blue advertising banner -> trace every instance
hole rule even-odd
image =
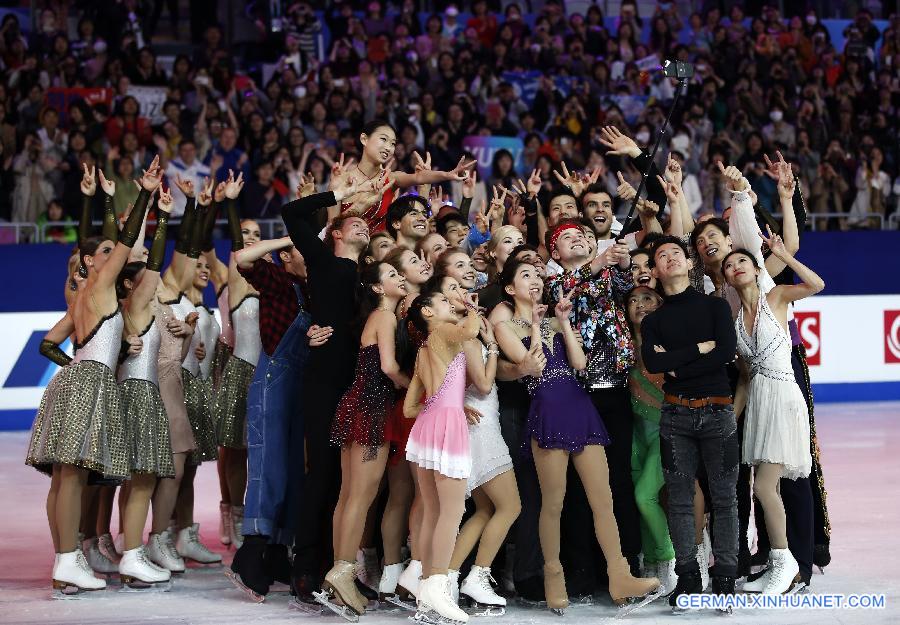
[[[515,171],[521,171],[524,146],[523,140],[517,137],[471,135],[464,138],[462,143],[463,149],[472,153],[477,160],[478,176],[483,182],[491,178],[491,167],[494,155],[499,149],[505,149],[512,153]]]

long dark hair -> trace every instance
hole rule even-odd
[[[370,314],[379,307],[382,297],[371,288],[381,283],[380,274],[384,261],[360,266],[359,277],[356,287],[355,297],[357,314],[354,324],[354,329],[357,335],[361,335],[363,329]]]
[[[758,270],[760,266],[755,256],[750,251],[745,248],[735,248],[725,256],[722,261],[720,270],[724,279],[725,276],[725,265],[729,258],[735,255],[742,255],[748,257],[754,267]]]
[[[528,262],[514,258],[511,254],[504,266],[503,270],[498,275],[498,282],[501,292],[503,298],[510,302],[514,302],[514,297],[506,291],[506,287],[512,285],[514,281],[516,273],[520,267],[525,266],[535,268],[532,264]],[[547,289],[545,288],[542,295],[542,299],[546,299]]]
[[[120,272],[117,278],[115,286],[117,299],[120,300],[126,299],[130,294],[125,285],[125,281],[130,280],[133,284],[139,273],[147,267],[145,261],[134,261],[126,264]]]
[[[427,336],[429,329],[427,321],[422,314],[423,307],[430,307],[433,303],[435,296],[440,293],[439,286],[439,282],[430,280],[423,287],[427,286],[431,289],[423,289],[408,308],[408,319],[418,331]]]

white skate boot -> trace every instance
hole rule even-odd
[[[82,548],[86,559],[92,570],[99,574],[108,576],[118,573],[118,566],[100,551],[97,536],[83,541]]]
[[[459,579],[460,573],[458,570],[448,570],[448,586],[453,603],[458,605],[460,597],[460,583]]]
[[[662,594],[667,595],[674,591],[677,584],[678,575],[675,572],[675,567],[676,559],[656,563],[656,572],[653,576],[657,577],[662,585]]]
[[[195,523],[188,527],[184,528],[178,532],[176,544],[176,553],[184,559],[189,559],[202,564],[218,564],[222,562],[222,555],[213,552],[202,543],[199,538],[199,524]]]
[[[219,532],[220,542],[224,545],[230,545],[231,543],[232,527],[231,506],[232,505],[220,502],[220,517]]]
[[[468,597],[480,610],[477,616],[501,616],[505,614],[506,599],[495,592],[491,582],[495,582],[491,575],[490,568],[473,565],[469,573],[462,583],[460,590],[461,594]]]
[[[359,571],[358,579],[364,585],[373,590],[378,590],[381,574],[380,564],[376,549],[370,547],[358,550],[356,559]]]
[[[121,553],[117,550],[111,535],[108,533],[98,537],[98,548],[101,554],[114,563],[118,564],[121,559]]]
[[[404,570],[404,563],[396,563],[394,564],[386,565],[382,571],[378,587],[379,600],[384,601],[401,608],[414,612],[416,611],[415,601],[415,597],[400,597],[398,591],[398,582]]]
[[[58,554],[53,571],[53,589],[59,592],[58,597],[71,596],[83,591],[101,590],[106,588],[106,581],[96,577],[79,548],[71,552]]]
[[[417,599],[420,580],[422,573],[422,565],[420,561],[416,560],[410,560],[408,566],[404,569],[399,578],[397,584],[397,594],[404,598],[411,596]]]
[[[152,563],[147,555],[146,548],[142,545],[137,548],[125,551],[119,564],[119,572],[123,585],[133,589],[147,589],[157,584],[161,585],[160,590],[168,590],[168,583],[171,578],[171,572]]]
[[[243,545],[243,539],[242,528],[244,513],[244,506],[232,506],[231,511],[232,528],[231,532],[231,543],[238,549]]]
[[[440,622],[452,625],[466,623],[469,617],[467,613],[454,604],[449,592],[447,575],[436,574],[422,581],[420,586],[419,609],[427,614],[432,610],[440,617]]]
[[[742,587],[742,592],[753,593],[762,593],[766,587],[772,574],[773,568],[771,550],[766,567],[760,576],[755,580],[745,582]]]
[[[771,573],[768,582],[763,590],[763,594],[783,594],[793,589],[794,585],[799,582],[799,565],[788,549],[771,549],[771,556],[772,562]]]
[[[709,570],[710,564],[710,553],[711,551],[709,535],[705,527],[703,530],[703,539],[701,544],[696,545],[696,557],[700,570],[702,590],[705,592],[709,586],[710,580]]]
[[[147,552],[150,560],[159,566],[168,570],[173,573],[183,573],[185,569],[183,560],[178,555],[173,545],[171,545],[171,539],[167,531],[160,534],[150,534],[147,548]]]

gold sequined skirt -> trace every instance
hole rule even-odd
[[[162,478],[175,476],[175,470],[170,439],[169,422],[158,387],[150,381],[139,379],[126,379],[120,385],[122,396],[122,409],[127,419],[128,440],[131,452],[132,472],[154,474]]]
[[[216,398],[214,415],[218,433],[218,444],[225,447],[240,449],[245,449],[247,444],[246,421],[247,399],[249,387],[256,367],[232,355],[224,367],[220,389]]]
[[[187,460],[193,465],[198,465],[205,461],[217,459],[217,434],[211,411],[212,407],[211,396],[211,378],[206,381],[182,368],[185,402],[189,421],[193,431],[196,447]]]
[[[26,463],[46,473],[50,473],[54,464],[68,464],[97,472],[108,478],[125,479],[131,474],[131,456],[126,437],[126,422],[122,408],[120,390],[111,370],[106,366],[96,361],[81,361],[64,366],[54,377],[43,394],[32,432]]]
[[[215,345],[210,377],[212,384],[213,399],[215,398],[222,386],[222,380],[225,366],[233,354],[233,348],[222,341],[218,340]]]

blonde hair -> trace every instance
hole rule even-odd
[[[493,254],[502,239],[508,237],[522,236],[522,232],[516,226],[510,225],[500,226],[496,231],[492,233],[491,238],[488,242],[486,247],[486,251],[491,261],[487,268],[490,280],[495,278],[499,271],[496,265],[496,259]]]

